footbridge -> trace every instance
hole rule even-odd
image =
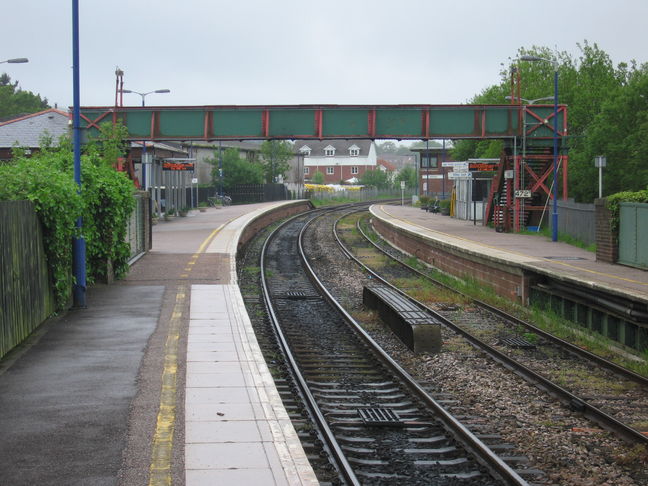
[[[126,127],[128,140],[175,141],[201,141],[301,139],[395,139],[400,140],[459,139],[503,139],[506,145],[489,193],[485,221],[508,227],[513,221],[516,228],[533,223],[534,212],[541,211],[552,196],[551,186],[553,159],[553,139],[557,136],[560,151],[559,172],[562,176],[562,197],[567,198],[567,158],[564,147],[567,134],[567,107],[559,104],[557,129],[554,133],[554,105],[421,105],[308,105],[129,107],[81,107],[81,125],[86,139],[97,135],[101,123],[120,123]]]

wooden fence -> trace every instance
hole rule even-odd
[[[43,243],[42,230],[31,201],[1,201],[0,206],[0,358],[21,342],[55,310],[55,303],[49,277]]]

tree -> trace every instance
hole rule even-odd
[[[286,141],[272,140],[264,141],[261,147],[261,158],[266,182],[275,182],[279,176],[283,177],[290,168],[288,161],[294,157],[293,147],[292,144]]]
[[[46,98],[41,100],[40,95],[35,95],[31,92],[21,90],[18,86],[18,82],[12,83],[10,77],[5,73],[0,76],[0,119],[14,116],[22,114],[26,114],[35,113],[49,108]]]
[[[318,171],[313,174],[313,175],[311,179],[311,182],[315,184],[323,184],[325,180],[325,177],[323,173],[319,171]]]
[[[583,199],[592,199],[598,196],[598,169],[594,168],[593,160],[599,154],[607,157],[607,165],[604,171],[604,194],[611,194],[624,191],[638,191],[648,188],[648,165],[646,161],[648,157],[648,63],[638,68],[634,68],[629,74],[628,81],[603,101],[600,112],[589,125],[587,132],[579,145],[578,160],[579,164],[575,173],[582,179],[570,180],[570,184],[575,184],[583,195]]]
[[[258,162],[245,160],[241,158],[237,149],[233,148],[228,148],[222,153],[223,188],[226,192],[234,186],[240,184],[259,184],[263,183],[264,177],[264,168]],[[218,187],[220,185],[219,160],[219,154],[217,149],[213,158],[207,159],[207,162],[213,164],[212,175],[213,184]]]
[[[360,178],[359,181],[361,185],[376,187],[378,189],[383,189],[389,187],[389,179],[387,174],[385,171],[378,169],[373,170],[368,170],[363,173]]]
[[[390,140],[388,140],[377,144],[377,153],[378,155],[389,154],[395,154],[397,151],[398,147],[396,143]]]
[[[404,167],[397,175],[394,181],[400,185],[400,181],[405,181],[406,187],[411,188],[416,188],[418,184],[417,175],[416,170],[411,167]]]
[[[648,113],[646,76],[648,69],[645,64],[638,68],[633,60],[630,64],[622,63],[614,66],[609,56],[596,45],[586,41],[577,45],[581,54],[577,59],[565,52],[556,52],[546,47],[520,48],[516,58],[526,54],[557,62],[559,83],[559,103],[568,106],[568,137],[565,141],[569,157],[569,195],[579,201],[588,202],[598,195],[598,176],[593,164],[593,157],[597,155],[607,155],[608,162],[605,189],[608,194],[615,191],[640,189],[648,186],[648,172],[645,162],[648,157],[648,146],[646,142]],[[515,67],[519,72],[521,84],[520,97],[527,99],[537,99],[553,95],[554,70],[551,62],[518,62]],[[498,157],[502,147],[502,141],[471,141],[464,140],[456,142],[452,156],[457,160],[465,160],[472,157]],[[510,94],[510,70],[502,69],[500,84],[488,87],[469,101],[474,104],[502,104],[505,96]]]

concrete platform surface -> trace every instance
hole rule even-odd
[[[438,214],[429,213],[415,207],[394,205],[376,204],[370,208],[373,216],[409,231],[417,232],[425,237],[451,247],[460,248],[466,252],[519,266],[541,274],[546,274],[565,281],[576,281],[581,285],[618,295],[628,296],[648,304],[648,271],[621,265],[598,262],[592,252],[561,242],[553,242],[544,236],[509,233],[498,233],[493,229],[471,221],[460,220]]]
[[[98,285],[88,290],[86,309],[71,311],[44,324],[29,340],[0,361],[0,484],[13,485],[212,485],[307,485],[318,484],[260,352],[236,282],[235,257],[238,241],[248,224],[269,211],[283,211],[295,202],[286,201],[194,211],[188,216],[153,226],[153,249],[134,264],[127,278],[112,285]]]

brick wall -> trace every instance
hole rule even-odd
[[[606,199],[595,199],[595,214],[596,236],[596,260],[608,263],[616,263],[618,259],[618,235],[611,232],[611,213],[606,207]]]
[[[488,259],[452,248],[391,226],[374,217],[373,224],[376,230],[385,238],[402,250],[424,261],[440,270],[460,278],[470,278],[489,286],[499,295],[514,301],[528,304],[529,286],[533,276],[525,275],[522,270],[516,267],[500,264]]]
[[[313,207],[310,201],[294,201],[296,202],[281,206],[272,211],[263,213],[263,214],[248,224],[243,231],[238,243],[238,250],[242,247],[255,235],[261,230],[266,227],[277,221],[294,215],[303,212],[313,209]]]

